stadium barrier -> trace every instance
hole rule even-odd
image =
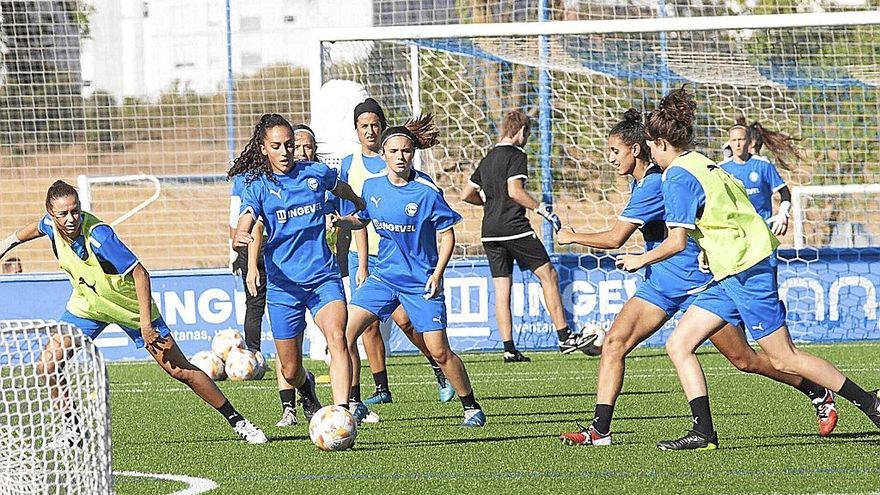
[[[802,342],[823,342],[880,340],[877,315],[877,290],[880,285],[880,248],[855,249],[785,250],[780,252],[779,278],[780,293],[788,308],[788,320],[793,339]],[[153,296],[180,346],[188,356],[208,348],[215,332],[228,328],[241,329],[244,315],[244,290],[239,278],[222,269],[156,271],[152,275]],[[567,314],[578,327],[591,323],[608,326],[624,303],[636,290],[643,276],[615,270],[612,255],[554,255]],[[495,324],[493,290],[487,262],[484,258],[452,261],[445,276],[450,341],[457,351],[501,349],[501,342]],[[61,274],[6,276],[0,284],[0,300],[15,302],[0,306],[0,320],[25,319],[56,319],[61,315],[70,292],[69,281]],[[543,349],[556,347],[556,336],[546,312],[537,277],[517,271],[513,275],[512,304],[517,347],[524,349]],[[119,328],[108,327],[95,342],[108,361],[148,359],[147,352],[137,349]],[[392,332],[389,341],[391,352],[407,352],[415,350],[400,332]],[[645,345],[662,346],[673,327],[674,320],[646,341]],[[274,355],[271,333],[266,323],[263,335],[263,352]],[[309,353],[307,340],[304,352]]]

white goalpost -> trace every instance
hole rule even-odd
[[[36,321],[0,321],[0,495],[75,495],[103,495],[112,493],[110,424],[107,374],[103,359],[94,344],[76,328],[63,323]],[[59,360],[49,358],[43,351],[51,338],[66,343],[69,356]]]

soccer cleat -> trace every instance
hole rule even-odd
[[[559,342],[559,349],[562,354],[566,355],[581,349],[585,348],[591,344],[596,340],[597,336],[596,334],[570,334],[566,340]]]
[[[826,389],[824,396],[811,401],[816,410],[819,431],[819,435],[823,437],[829,436],[835,428],[838,420],[838,414],[836,408],[834,396],[832,392]]]
[[[463,427],[481,427],[485,425],[486,421],[486,417],[484,413],[481,409],[466,409],[464,412],[464,420],[461,425]]]
[[[560,439],[564,445],[575,446],[581,445],[585,446],[589,445],[604,446],[611,445],[612,441],[610,432],[604,435],[600,433],[592,426],[585,428],[579,426],[581,431],[564,433],[560,434]]]
[[[695,450],[700,451],[717,449],[718,445],[717,434],[715,431],[708,437],[697,431],[691,430],[684,436],[678,439],[661,441],[657,443],[657,447],[661,450]]]
[[[277,427],[285,427],[296,426],[298,423],[295,408],[291,407],[285,407],[281,418],[276,424]]]
[[[375,423],[379,422],[379,416],[369,410],[363,402],[349,402],[349,410],[358,425],[359,425],[365,422],[370,423]],[[372,415],[369,422],[366,419]]]
[[[373,424],[379,423],[381,420],[380,416],[375,412],[369,409],[367,414],[364,418],[362,422],[364,423]]]
[[[877,427],[880,427],[880,389],[871,391],[871,395],[875,397],[875,404],[874,408],[871,412],[867,414],[868,416]]]
[[[436,376],[437,380],[438,398],[440,402],[448,402],[452,400],[455,396],[455,392],[453,388],[449,383],[445,376],[442,373]]]
[[[49,441],[45,445],[47,449],[58,450],[71,448],[75,446],[82,446],[84,439],[78,428],[64,427]]]
[[[257,427],[244,418],[236,423],[233,429],[239,436],[251,444],[263,444],[268,442],[266,435]]]
[[[392,403],[393,401],[391,394],[389,390],[376,390],[370,397],[363,401],[364,404],[369,406],[372,405]]]
[[[316,387],[315,376],[310,372],[306,372],[306,393],[300,391],[299,396],[299,402],[303,409],[304,416],[306,421],[310,421],[313,415],[322,407],[316,393]]]
[[[531,360],[530,358],[524,355],[520,351],[516,350],[512,352],[504,352],[503,360],[505,363],[522,362],[530,362]]]

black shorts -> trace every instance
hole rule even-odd
[[[543,265],[550,262],[546,249],[534,233],[529,236],[515,239],[500,241],[483,241],[483,247],[488,259],[491,273],[493,278],[502,277],[511,277],[514,259],[521,270],[533,271]]]

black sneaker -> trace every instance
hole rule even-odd
[[[597,336],[593,334],[586,335],[582,334],[570,334],[566,340],[559,342],[559,349],[562,354],[566,355],[589,346],[596,340]]]
[[[322,407],[316,393],[316,382],[313,373],[307,371],[306,376],[306,392],[299,391],[299,402],[303,410],[304,416],[307,422],[311,420],[312,416]]]
[[[718,445],[717,434],[715,431],[708,437],[697,431],[691,430],[684,436],[675,440],[665,440],[657,443],[657,447],[662,450],[697,450],[697,451],[717,449]]]
[[[873,411],[867,414],[867,415],[877,427],[880,427],[880,389],[879,389],[869,392],[875,399],[875,405]]]
[[[600,356],[602,351],[602,346],[597,346],[592,343],[581,349],[582,352],[587,355],[593,357]]]
[[[520,351],[516,350],[512,352],[504,351],[504,359],[503,357],[505,363],[520,362],[530,362],[531,360],[530,358],[524,355]]]

